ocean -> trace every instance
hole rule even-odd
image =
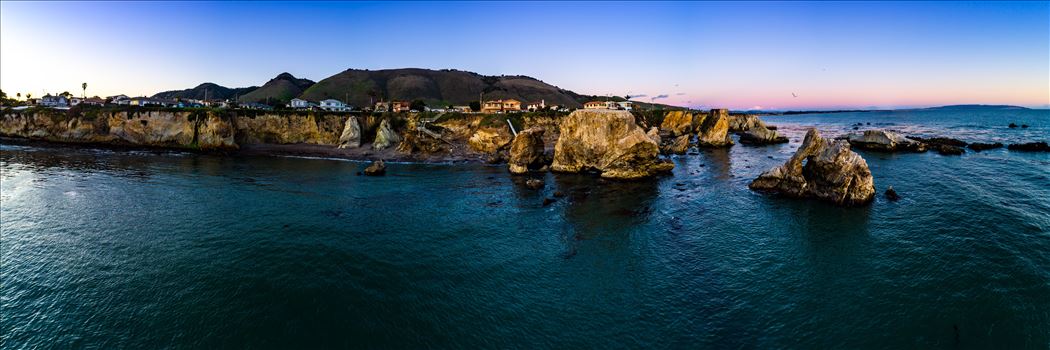
[[[624,348],[1045,349],[1050,346],[1050,153],[1029,153],[999,149],[943,157],[935,152],[895,154],[858,151],[869,163],[879,195],[870,206],[850,208],[754,193],[746,185],[761,172],[782,163],[796,150],[807,127],[818,127],[827,138],[870,128],[894,129],[913,135],[954,137],[970,142],[1050,141],[1050,111],[976,109],[841,113],[763,117],[792,140],[787,144],[757,147],[743,145],[674,157],[674,175],[637,182],[606,181],[590,175],[546,174],[543,191],[526,190],[523,177],[511,176],[504,167],[475,164],[388,164],[387,177],[357,177],[365,162],[283,157],[233,157],[162,151],[120,151],[56,145],[0,145],[0,348]],[[903,197],[894,203],[880,195],[890,185]],[[1011,122],[1032,127],[1010,129]]]

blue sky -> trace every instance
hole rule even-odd
[[[465,69],[488,75],[525,74],[583,94],[647,95],[641,101],[664,95],[655,102],[707,107],[786,109],[801,108],[907,107],[965,103],[1012,104],[1044,108],[1050,105],[1050,6],[1048,2],[998,3],[849,2],[835,3],[785,2],[618,2],[614,3],[538,2],[407,2],[383,3],[361,2],[49,2],[37,3],[1,2],[0,7],[0,88],[9,93],[79,92],[81,82],[89,82],[88,95],[150,94],[163,90],[187,88],[208,81],[231,87],[261,84],[282,71],[317,81],[348,68],[376,69],[409,67]]]

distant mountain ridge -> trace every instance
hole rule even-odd
[[[583,103],[592,100],[624,100],[618,96],[608,97],[578,94],[527,76],[513,75],[487,76],[471,72],[451,69],[437,70],[414,68],[372,70],[348,69],[317,82],[296,77],[289,73],[281,73],[260,87],[228,88],[212,83],[205,83],[191,89],[166,91],[156,94],[154,98],[186,98],[203,99],[206,90],[210,99],[236,99],[240,102],[285,103],[294,98],[316,101],[332,98],[363,108],[378,100],[423,100],[428,106],[465,105],[480,99],[489,100],[514,98],[525,104],[543,102],[549,105],[559,105],[574,108],[582,107]],[[664,108],[681,108],[673,106],[636,102],[640,106],[660,106]]]
[[[963,104],[959,105],[950,105],[935,107],[923,108],[929,110],[938,110],[961,109],[1030,109],[1025,107],[1009,105],[994,105],[972,104]]]

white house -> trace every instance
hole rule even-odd
[[[128,96],[121,94],[122,95],[111,96],[106,99],[110,101],[110,103],[120,105],[129,105],[130,103],[130,99]]]
[[[66,107],[69,105],[69,101],[65,97],[61,96],[55,96],[48,94],[44,96],[39,100],[39,105],[49,107]]]
[[[328,99],[320,101],[320,108],[324,110],[342,112],[348,111],[352,108],[346,104],[341,101],[334,99]]]
[[[544,109],[546,107],[545,100],[542,100],[538,103],[532,103],[527,106],[527,110],[531,111],[535,111]]]
[[[289,106],[289,107],[299,109],[306,109],[316,105],[306,100],[295,98],[290,101]]]
[[[633,103],[630,101],[624,101],[620,102],[617,102],[618,109],[629,110],[627,111],[633,110]]]

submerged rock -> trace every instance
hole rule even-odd
[[[685,134],[691,134],[696,127],[697,123],[696,118],[693,114],[686,111],[670,111],[665,114],[663,121],[660,126],[660,129],[668,132],[673,137]]]
[[[760,127],[775,130],[775,127],[768,126],[760,119],[754,115],[732,115],[728,117],[729,125],[729,132],[743,132]]]
[[[861,149],[888,152],[926,152],[926,146],[924,143],[908,139],[896,133],[883,130],[867,130],[860,134],[853,134],[847,135],[847,139],[850,145]]]
[[[724,109],[712,109],[709,116],[705,117],[699,127],[698,136],[698,147],[725,147],[732,146],[733,142],[731,137],[728,133],[729,129],[728,114],[728,110]]]
[[[889,200],[892,201],[896,201],[900,199],[900,197],[894,189],[890,185],[884,193],[885,197]]]
[[[763,126],[755,126],[744,132],[738,133],[741,144],[747,144],[760,145],[786,143],[789,142],[788,138],[780,135],[777,131],[771,130]]]
[[[519,133],[514,139],[511,144],[510,151],[510,158],[508,162],[509,171],[514,174],[523,174],[532,171],[537,171],[547,166],[546,158],[544,154],[544,147],[543,136],[546,131],[542,128],[529,128]]]
[[[344,149],[347,148],[355,148],[360,147],[361,141],[361,130],[359,122],[355,116],[349,116],[346,121],[341,135],[339,139],[339,144],[338,148]]]
[[[1018,126],[1018,125],[1014,123],[1011,123],[1007,126],[1010,128],[1017,128]]]
[[[1031,143],[1014,144],[1010,144],[1007,148],[1010,150],[1022,151],[1037,152],[1050,152],[1050,145],[1046,142],[1029,142]]]
[[[749,188],[756,191],[769,192],[797,198],[814,198],[842,205],[860,205],[868,203],[873,199],[875,194],[873,178],[865,160],[858,154],[850,150],[850,145],[845,141],[833,141],[822,138],[815,129],[809,129],[802,144],[796,152],[785,164],[766,171],[750,183]]]
[[[677,137],[669,144],[663,147],[663,152],[666,154],[685,154],[688,150],[690,142],[691,136],[690,134],[685,134]]]
[[[983,150],[1001,148],[1005,146],[1001,143],[997,142],[995,143],[970,143],[967,147],[973,150],[978,152]]]
[[[633,116],[629,111],[613,110],[576,110],[560,122],[560,135],[555,147],[554,158],[551,170],[561,172],[581,172],[596,169],[604,178],[631,179],[647,177],[673,170],[674,164],[658,159],[659,147],[635,122]]]
[[[543,180],[537,179],[528,179],[525,184],[527,188],[534,190],[539,190],[543,188],[544,188],[545,184]]]
[[[373,162],[368,166],[364,169],[363,174],[369,176],[380,176],[385,175],[386,166],[383,160],[377,160]]]
[[[377,130],[376,136],[373,142],[373,149],[378,150],[384,149],[401,142],[401,138],[391,127],[389,120],[383,119]]]

